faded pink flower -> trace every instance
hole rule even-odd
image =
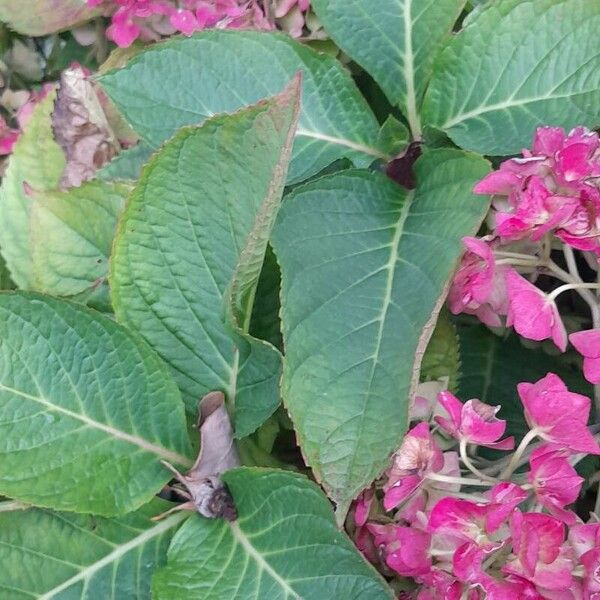
[[[20,131],[9,127],[4,119],[0,116],[0,155],[7,155],[11,153],[13,149],[14,145],[18,139],[20,135]]]
[[[569,339],[578,352],[584,357],[583,364],[583,370],[585,378],[591,383],[596,384],[600,384],[600,329],[591,329],[589,330],[577,332],[570,335]]]
[[[506,315],[507,305],[504,277],[505,267],[496,267],[491,246],[486,241],[470,237],[464,237],[463,242],[467,250],[463,256],[458,270],[453,280],[448,297],[448,305],[452,314],[458,314],[462,312],[475,315],[484,323],[491,326],[501,326],[499,315]]]
[[[563,381],[556,374],[548,373],[545,377],[535,383],[519,383],[517,389],[525,410],[525,417],[529,426],[538,430],[538,434],[542,439],[577,452],[600,454],[600,447],[587,428],[591,404],[590,398],[576,393],[569,392]]]
[[[533,488],[539,503],[546,508],[554,516],[570,525],[575,524],[576,516],[570,511],[565,510],[565,506],[574,503],[580,492],[583,480],[567,460],[568,452],[563,449],[552,447],[548,445],[542,445],[533,452],[530,458],[530,471],[528,475],[528,479]]]
[[[507,326],[512,326],[523,337],[537,341],[551,338],[557,347],[562,351],[566,350],[567,334],[554,301],[542,291],[519,274],[512,268],[506,273],[506,284],[509,301],[509,308],[507,318]]]
[[[384,500],[384,508],[388,511],[396,507],[418,489],[423,482],[428,472],[435,472],[441,470],[444,462],[441,450],[430,434],[428,425],[420,422],[407,433],[400,448],[394,455],[392,465],[388,473],[388,480],[384,488],[385,493]]]
[[[450,391],[443,391],[438,396],[438,400],[450,415],[450,419],[438,416],[435,419],[439,426],[445,431],[457,439],[464,440],[469,443],[506,450],[513,449],[515,440],[512,436],[499,441],[506,429],[506,421],[495,418],[500,406],[490,406],[476,399],[472,399],[463,404]]]
[[[511,520],[511,532],[513,548],[515,559],[507,563],[503,568],[503,572],[512,574],[525,578],[537,586],[551,590],[568,590],[573,581],[571,573],[573,566],[572,562],[562,548],[565,535],[564,524],[553,517],[540,513],[522,513],[517,510],[513,514]]]

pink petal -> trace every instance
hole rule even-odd
[[[494,171],[485,176],[480,182],[476,184],[473,190],[475,194],[494,195],[508,195],[513,188],[520,185],[521,178],[514,173],[508,171],[498,170],[499,171]]]
[[[552,156],[562,148],[566,135],[564,129],[557,127],[541,127],[536,130],[536,132],[533,144],[533,151],[534,155]]]
[[[574,333],[569,336],[569,339],[578,352],[585,357],[590,358],[600,358],[600,329],[591,329],[589,330],[581,331]]]
[[[401,479],[391,487],[385,491],[383,504],[386,511],[389,511],[395,508],[412,494],[421,484],[423,480],[422,478],[416,475],[410,475]]]

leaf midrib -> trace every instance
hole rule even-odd
[[[240,545],[247,554],[254,559],[260,569],[266,572],[279,584],[286,594],[286,599],[289,595],[297,600],[305,600],[290,585],[265,559],[261,553],[257,550],[248,537],[239,526],[237,522],[231,522],[229,525],[232,535],[236,543]]]
[[[4,384],[0,382],[0,389],[18,396],[35,402],[51,411],[57,412],[79,421],[93,428],[101,431],[116,439],[130,443],[167,461],[186,466],[191,467],[193,463],[190,459],[182,455],[152,443],[138,436],[133,435],[92,419],[86,415],[77,413],[53,403],[48,399],[32,395]]]
[[[368,384],[364,394],[365,404],[370,395],[372,385],[376,367],[379,362],[379,354],[383,337],[384,328],[387,317],[388,310],[392,302],[392,295],[397,264],[400,259],[399,251],[405,224],[414,200],[414,192],[410,192],[406,197],[399,214],[395,232],[390,245],[390,257],[386,266],[387,273],[385,290],[385,294],[383,298],[382,307],[379,316],[379,325],[377,335],[375,348],[372,357],[372,367],[369,375]],[[347,471],[350,477],[354,468],[359,446],[355,442],[353,449],[349,466]],[[362,435],[362,430],[366,410],[363,408],[360,418],[357,439],[360,440]],[[344,505],[344,513],[346,508]]]
[[[37,597],[37,600],[49,600],[78,582],[87,580],[104,567],[119,560],[123,556],[132,550],[161,535],[177,525],[188,517],[189,515],[184,512],[170,516],[126,543],[121,545],[98,561],[84,568],[75,575],[49,591]]]

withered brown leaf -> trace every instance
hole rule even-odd
[[[200,434],[201,446],[197,460],[187,474],[181,474],[171,465],[163,460],[163,464],[172,471],[175,477],[185,488],[183,494],[189,501],[178,506],[175,510],[195,510],[205,517],[212,518],[220,517],[231,521],[235,520],[237,516],[233,500],[219,476],[224,472],[240,465],[240,459],[234,442],[233,429],[225,405],[223,392],[213,391],[204,396],[199,404],[199,417],[198,426]]]

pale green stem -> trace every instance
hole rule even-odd
[[[524,436],[516,450],[512,456],[506,468],[502,472],[499,477],[502,480],[509,478],[517,467],[524,452],[528,445],[537,437],[539,432],[537,428],[533,428]]]
[[[458,477],[448,476],[436,473],[428,473],[425,477],[430,480],[435,481],[446,483],[463,485],[468,486],[477,486],[490,487],[496,484],[498,481],[486,481],[478,479]]]
[[[597,283],[569,283],[558,287],[549,294],[548,295],[548,300],[553,301],[561,294],[566,291],[573,290],[593,289],[597,289],[598,285]]]
[[[468,457],[466,449],[467,443],[465,439],[460,440],[459,448],[460,456],[462,461],[467,468],[480,479],[493,482],[493,484],[497,484],[497,480],[487,475],[475,467],[469,457]]]

